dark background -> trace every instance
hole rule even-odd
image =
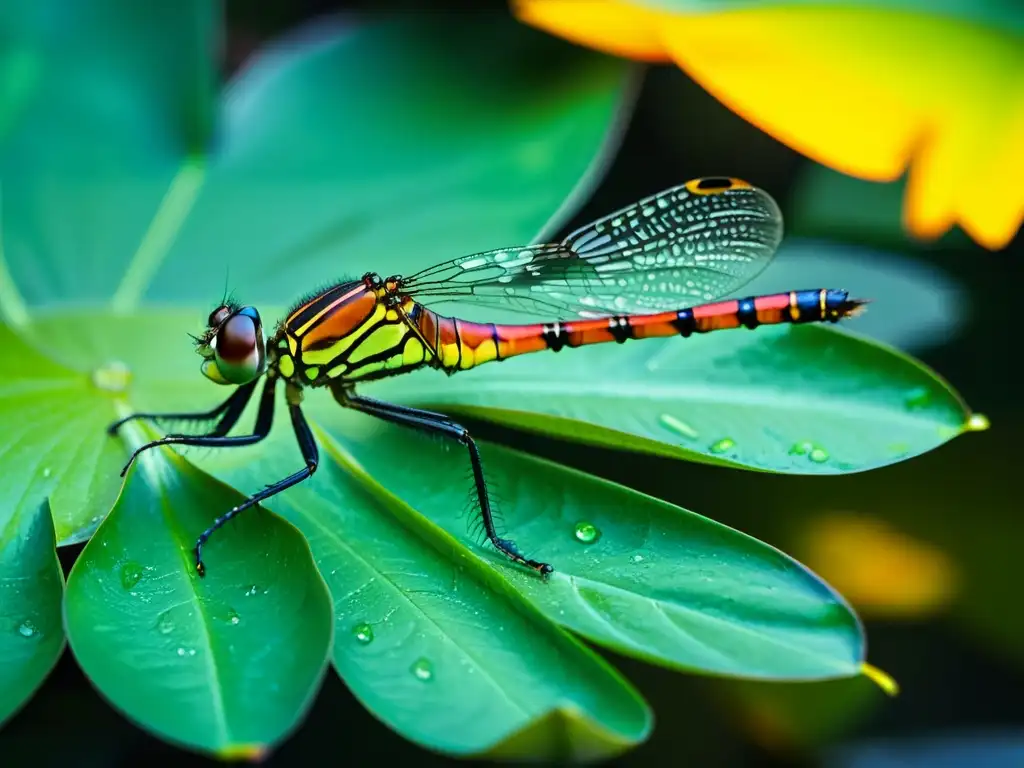
[[[1024,746],[1024,599],[1019,595],[1021,550],[1024,539],[1017,465],[1024,424],[1018,369],[1022,239],[1020,234],[1008,250],[994,254],[957,237],[949,245],[901,246],[899,255],[935,266],[964,290],[973,311],[958,317],[959,334],[913,353],[953,383],[970,405],[990,418],[994,427],[982,434],[964,436],[922,457],[869,473],[838,477],[771,476],[617,453],[505,431],[485,424],[467,424],[478,437],[501,441],[591,471],[727,523],[792,553],[792,533],[814,509],[813,501],[827,499],[834,507],[866,510],[945,550],[957,567],[960,587],[949,608],[930,618],[866,619],[870,661],[899,679],[903,693],[893,700],[878,696],[863,713],[803,750],[798,743],[765,739],[714,681],[677,674],[601,651],[642,691],[655,712],[656,726],[650,741],[615,762],[624,765],[667,764],[769,766],[852,765],[840,750],[879,738],[898,744],[980,733],[978,747],[995,742],[985,734],[1009,733]],[[810,162],[734,115],[673,66],[650,69],[621,149],[600,187],[562,232],[662,188],[702,175],[738,175],[772,191],[788,216],[794,189]],[[67,651],[39,694],[0,733],[0,764],[38,766],[133,766],[164,756],[182,767],[213,763],[154,740],[122,718],[95,693]],[[363,709],[334,674],[328,674],[313,712],[300,730],[267,761],[269,765],[332,763],[380,764],[385,758],[438,766],[448,762],[395,736]],[[438,7],[428,3],[312,0],[230,2],[224,53],[225,78],[261,43],[292,25],[322,14],[348,10],[403,11]],[[446,2],[446,9],[507,11],[505,2]],[[80,546],[60,552],[67,571]],[[993,757],[970,764],[1010,765]],[[857,765],[894,765],[877,758]]]

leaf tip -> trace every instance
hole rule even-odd
[[[891,697],[898,696],[900,691],[899,685],[892,677],[880,669],[866,662],[861,664],[861,673],[878,685],[885,693]]]
[[[221,749],[216,753],[220,759],[227,761],[243,761],[255,763],[261,762],[269,755],[269,750],[265,744],[233,744]]]
[[[972,413],[965,424],[965,431],[974,432],[979,432],[988,430],[990,426],[990,421],[987,416],[981,413]]]

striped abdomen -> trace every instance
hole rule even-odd
[[[441,316],[417,304],[413,317],[425,339],[436,351],[436,366],[451,371],[468,369],[483,363],[547,349],[557,351],[565,347],[576,347],[598,343],[701,333],[743,326],[752,329],[762,325],[786,323],[834,322],[854,314],[864,302],[849,298],[847,291],[825,289],[797,291],[711,303],[676,311],[639,315],[622,315],[597,319],[585,319],[543,324],[515,325],[483,324]]]

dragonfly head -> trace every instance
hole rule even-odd
[[[207,331],[202,336],[196,339],[197,351],[204,359],[200,370],[206,377],[215,383],[227,385],[239,385],[248,383],[262,375],[266,369],[266,341],[259,313],[254,307],[241,307],[226,302],[209,314]]]

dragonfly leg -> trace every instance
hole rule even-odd
[[[161,445],[174,444],[213,447],[228,447],[252,444],[265,438],[269,432],[273,414],[275,379],[268,379],[264,388],[253,434],[230,437],[226,437],[226,433],[236,424],[249,401],[255,388],[255,382],[241,386],[225,403],[223,415],[214,428],[206,433],[197,435],[171,434],[159,439],[146,443],[135,450],[121,472],[122,477],[126,474],[131,465],[142,452]],[[260,432],[265,421],[265,430]]]
[[[498,536],[495,526],[490,502],[477,445],[466,429],[445,415],[360,396],[348,391],[336,390],[335,395],[343,405],[387,421],[425,432],[438,434],[453,439],[466,447],[470,458],[483,525],[488,539],[497,549],[513,561],[546,575],[554,571],[551,565],[524,557],[514,542]]]
[[[197,539],[194,550],[196,570],[201,577],[205,575],[205,566],[202,559],[202,549],[214,532],[242,512],[256,505],[260,502],[297,484],[310,477],[317,469],[319,458],[317,445],[299,404],[289,403],[290,416],[297,441],[306,466],[302,469],[252,495],[243,502],[217,518],[213,522]],[[261,417],[266,402],[270,402],[269,409],[271,415],[273,410],[273,401],[265,396],[261,404]],[[267,416],[267,431],[269,431],[270,416]],[[271,389],[269,382],[265,392]]]
[[[157,420],[184,420],[200,422],[208,422],[219,416],[227,410],[228,414],[221,421],[231,421],[222,434],[226,433],[237,420],[251,396],[256,384],[256,380],[237,388],[228,398],[211,410],[202,412],[176,412],[172,413],[142,412],[133,413],[111,424],[108,428],[108,434],[115,435],[122,425],[130,421],[140,419]],[[237,405],[241,401],[237,410],[232,407]]]

